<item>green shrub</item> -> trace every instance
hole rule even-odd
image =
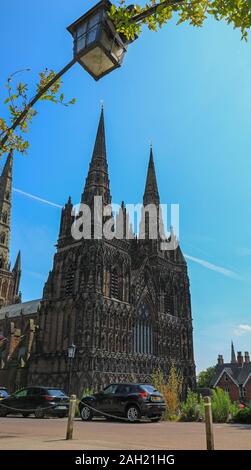
[[[87,389],[84,389],[82,394],[82,398],[86,396],[93,395],[94,391],[93,393],[93,389],[89,388],[85,388]]]
[[[233,418],[234,422],[238,423],[251,424],[251,407],[245,407],[247,408],[239,409],[238,411],[234,416]]]
[[[232,407],[232,403],[228,393],[226,392],[222,389],[217,387],[217,388],[213,390],[212,401],[212,409],[213,421],[215,422],[222,423],[228,421],[229,416],[231,412]]]
[[[239,405],[237,402],[232,402],[230,408],[230,414],[231,420],[235,420],[234,419],[236,415],[239,411],[240,410]]]
[[[201,396],[189,390],[187,396],[186,401],[182,403],[181,408],[180,422],[181,421],[199,421],[204,418],[204,405],[203,400]]]
[[[176,368],[172,363],[167,380],[164,375],[162,370],[159,368],[154,371],[152,377],[152,383],[155,388],[163,394],[166,404],[166,411],[163,415],[162,419],[174,421],[178,419],[178,412],[180,404],[179,397],[181,391],[182,385],[182,378],[180,372]]]

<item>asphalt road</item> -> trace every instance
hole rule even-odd
[[[0,449],[15,449],[19,450],[26,449],[55,449],[108,450],[112,449],[121,450],[148,449],[153,450],[164,449],[168,450],[191,449],[205,449],[205,423],[185,423],[163,422],[157,423],[145,422],[134,424],[117,422],[95,421],[85,423],[77,419],[74,426],[74,438],[71,442],[65,440],[67,420],[54,418],[46,419],[7,417],[0,419]],[[251,450],[251,425],[214,424],[215,449],[247,449]]]

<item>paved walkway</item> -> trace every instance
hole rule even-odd
[[[29,449],[46,449],[107,450],[132,450],[137,449],[142,450],[146,449],[155,450],[161,449],[170,450],[201,450],[205,449],[205,423],[182,423],[166,422],[156,423],[146,422],[134,424],[116,422],[96,421],[85,423],[79,420],[75,420],[74,433],[74,440],[66,442],[65,437],[67,419],[43,419],[11,417],[0,418],[0,449]],[[215,449],[222,449],[251,450],[251,425],[214,424]]]

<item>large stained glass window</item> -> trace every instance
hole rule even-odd
[[[134,352],[136,353],[149,354],[153,354],[153,333],[151,321],[151,317],[148,305],[145,303],[141,303],[137,311],[137,316],[136,321],[134,327]]]

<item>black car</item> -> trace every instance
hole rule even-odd
[[[42,418],[48,415],[48,416],[67,417],[69,406],[69,399],[62,390],[46,387],[39,386],[38,386],[24,388],[1,400],[0,405],[0,417],[4,417],[10,414],[22,414],[24,418],[34,413],[36,418]]]
[[[143,384],[118,383],[120,384],[111,384],[102,391],[91,396],[87,396],[83,397],[79,404],[79,409],[80,415],[83,421],[90,421],[93,417],[102,415],[108,418],[119,417],[124,417],[130,422],[138,421],[142,416],[147,417],[154,421],[159,421],[166,408],[164,397],[151,385]]]

